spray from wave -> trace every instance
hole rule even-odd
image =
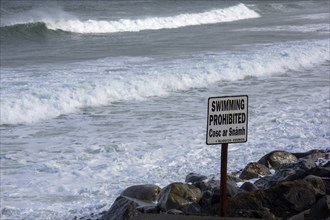
[[[68,73],[51,78],[58,81],[50,83],[42,79],[39,84],[30,86],[28,90],[12,93],[2,94],[1,101],[1,124],[11,124],[32,123],[75,112],[82,108],[108,105],[117,101],[140,100],[154,96],[164,96],[171,92],[188,90],[194,88],[200,88],[224,80],[241,80],[248,76],[260,77],[278,73],[284,73],[290,70],[297,70],[329,61],[329,42],[325,40],[315,41],[292,42],[276,45],[267,45],[247,53],[234,55],[223,53],[209,55],[207,54],[187,59],[175,60],[168,63],[162,62],[158,63],[148,59],[122,58],[120,66],[118,61],[111,58],[90,62],[84,62],[76,64],[70,64],[64,67]],[[3,80],[3,84],[5,87],[7,81]],[[83,79],[74,81],[79,78]]]

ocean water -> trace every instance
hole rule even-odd
[[[157,184],[162,187],[174,181],[183,181],[190,171],[219,178],[220,166],[220,145],[206,145],[207,97],[231,95],[249,95],[249,115],[248,142],[229,145],[228,172],[240,171],[248,162],[256,161],[266,153],[275,150],[285,150],[295,152],[330,148],[330,52],[329,1],[217,1],[211,0],[179,1],[144,0],[132,1],[32,1],[1,0],[0,54],[1,60],[0,147],[1,179],[0,183],[1,197],[0,219],[71,219],[107,210],[123,188],[136,184]]]

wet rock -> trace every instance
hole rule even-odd
[[[137,208],[139,205],[138,203],[127,198],[120,196],[119,196],[111,207],[100,219],[101,220],[130,220],[132,219],[140,213],[137,209]]]
[[[160,213],[160,211],[161,211],[159,207],[155,205],[151,205],[153,206],[143,206],[137,207],[137,210],[142,213],[151,213],[155,214],[156,213]]]
[[[124,196],[140,200],[147,201],[155,201],[157,197],[160,192],[161,188],[159,186],[150,184],[146,184],[144,185],[137,185],[131,186],[125,189],[121,194],[121,196]]]
[[[256,210],[246,210],[242,209],[238,210],[235,211],[230,213],[231,218],[232,217],[247,218],[251,218],[256,219],[254,218],[260,219],[277,220],[279,219],[272,213],[271,213],[269,209],[262,207]]]
[[[239,189],[235,181],[228,179],[227,184],[227,197],[234,197],[239,191]]]
[[[296,163],[298,161],[297,157],[290,153],[285,151],[274,151],[272,152],[271,152],[262,157],[258,162],[260,164],[262,164],[269,168],[272,168],[276,170],[284,164]]]
[[[309,170],[308,174],[309,174],[321,177],[330,177],[330,167],[316,167],[314,168],[310,170]]]
[[[259,190],[240,194],[235,197],[231,199],[231,208],[230,213],[233,214],[242,210],[248,211],[254,213],[263,209],[266,208],[270,210],[270,215],[274,215],[281,218],[287,218],[303,211],[310,208],[314,204],[316,200],[316,195],[315,190],[312,184],[308,182],[303,180],[296,181],[284,182],[265,190]],[[255,217],[253,216],[247,216],[250,217]]]
[[[206,176],[195,173],[189,173],[186,177],[185,182],[188,183],[194,184],[200,182],[204,181],[208,179]]]
[[[210,207],[212,203],[211,202],[213,194],[213,192],[209,190],[205,191],[204,190],[201,200],[199,202],[199,203],[202,208],[206,208]]]
[[[173,183],[169,185],[162,189],[158,197],[158,205],[161,209],[166,211],[172,209],[176,209],[181,210],[186,206],[193,203],[198,203],[202,197],[202,193],[200,189],[192,185],[187,184],[183,183]]]
[[[284,182],[269,189],[264,191],[266,196],[260,198],[264,206],[270,209],[272,213],[279,217],[283,218],[287,218],[305,210],[310,208],[314,204],[316,200],[316,194],[313,186],[309,182],[301,180],[297,181]]]
[[[249,163],[243,170],[239,177],[241,179],[247,180],[260,177],[260,176],[264,176],[270,174],[270,172],[269,168],[262,164],[257,163],[253,162],[251,163]]]
[[[226,198],[230,198],[235,196],[236,195],[240,192],[238,187],[235,181],[231,180],[228,180],[227,182],[227,186],[226,191],[227,189]],[[221,197],[220,190],[220,185],[214,185],[212,189],[211,188],[212,192],[211,201],[210,199],[211,204],[214,204],[219,202]],[[219,180],[218,182],[220,182]]]
[[[197,215],[201,213],[201,206],[197,203],[194,203],[190,204],[186,206],[182,209],[183,213],[187,215]]]
[[[323,177],[322,179],[324,183],[326,192],[326,194],[330,195],[330,178],[326,177]]]
[[[329,168],[330,166],[330,161],[329,161],[325,163],[324,163],[323,167],[325,167]]]
[[[313,149],[315,150],[306,151],[308,152],[296,153],[291,153],[299,159],[302,158],[309,158],[313,157],[314,158],[314,162],[317,158],[322,157],[324,157],[324,154],[327,152],[323,150]]]
[[[279,181],[273,176],[266,176],[264,177],[263,177],[254,182],[255,186],[260,189],[267,189],[279,183]]]
[[[198,188],[202,191],[204,191],[208,189],[207,183],[207,179],[208,179],[206,176],[194,173],[189,173],[186,177],[185,181],[186,183],[190,183]]]
[[[287,166],[285,166],[275,172],[273,176],[273,178],[277,180],[277,182],[289,181],[293,181],[294,180],[304,178],[302,177],[306,176],[306,171],[302,169],[298,168],[291,168]]]
[[[313,205],[310,211],[310,216],[314,219],[329,219],[330,217],[330,195],[326,195],[317,201],[317,203]]]
[[[324,182],[322,178],[317,176],[311,175],[309,175],[305,177],[304,180],[312,184],[313,187],[317,196],[322,196],[326,195],[326,190]]]
[[[254,184],[250,182],[245,182],[245,184],[244,182],[240,188],[241,189],[247,192],[250,192],[258,190],[258,187]]]

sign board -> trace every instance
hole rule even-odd
[[[214,144],[233,143],[247,142],[248,118],[248,98],[247,94],[242,96],[234,96],[214,97],[210,97],[208,100],[207,130],[206,139],[206,144],[210,145]]]

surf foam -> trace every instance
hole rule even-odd
[[[329,61],[329,43],[327,40],[309,41],[291,42],[274,45],[261,45],[257,48],[247,53],[234,55],[223,53],[209,55],[207,54],[180,60],[175,60],[170,63],[157,62],[147,59],[140,59],[123,57],[121,64],[111,58],[95,61],[72,64],[63,67],[68,72],[58,76],[56,69],[50,80],[41,78],[38,83],[30,84],[27,91],[26,87],[12,91],[3,92],[1,98],[1,124],[10,124],[31,123],[75,112],[84,107],[93,107],[107,105],[117,101],[140,100],[153,96],[163,96],[173,92],[205,87],[213,83],[225,80],[241,80],[248,76],[266,76],[277,73],[284,73],[290,70],[297,70],[309,67]],[[12,88],[11,82],[3,79],[3,88]],[[130,59],[135,62],[128,62]]]

